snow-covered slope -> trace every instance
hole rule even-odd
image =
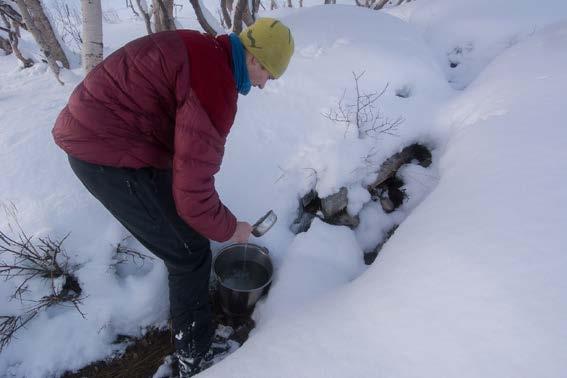
[[[204,377],[224,376],[231,377],[457,377],[562,377],[567,370],[564,354],[567,347],[567,284],[564,279],[567,268],[566,245],[567,200],[564,194],[567,153],[563,145],[567,139],[567,133],[563,126],[567,116],[562,94],[567,80],[567,21],[543,30],[497,57],[471,86],[440,111],[439,126],[449,129],[452,134],[441,158],[438,185],[422,204],[405,220],[376,261],[360,278],[283,322],[272,321],[257,331],[248,343],[221,364],[203,373]]]
[[[505,50],[526,39],[550,24],[567,18],[567,3],[562,0],[551,0],[544,3],[535,3],[524,0],[499,0],[495,1],[479,0],[429,0],[411,2],[399,7],[390,8],[385,11],[401,18],[416,26],[435,52],[441,66],[454,88],[461,89],[465,87],[485,68],[488,63]]]
[[[567,17],[562,0],[546,2],[546,9],[527,1],[418,0],[382,13],[344,5],[281,10],[265,14],[281,18],[293,29],[297,51],[285,76],[239,100],[239,111],[216,184],[223,200],[242,220],[253,221],[272,207],[280,220],[268,234],[252,241],[269,247],[277,266],[271,293],[254,315],[258,325],[245,345],[222,362],[201,375],[205,377],[480,377],[562,377],[567,370],[563,353],[567,348],[567,287],[562,278],[567,270],[566,201],[563,194],[567,157],[562,145],[567,139],[563,94],[567,79],[567,21],[551,24]],[[81,308],[86,320],[73,308],[54,307],[29,324],[0,355],[0,376],[49,377],[111,355],[116,334],[141,335],[145,326],[164,323],[168,314],[166,271],[158,260],[116,271],[110,268],[116,244],[127,234],[83,188],[70,171],[64,155],[51,141],[51,125],[82,74],[78,69],[64,73],[65,87],[60,87],[43,64],[20,72],[14,56],[0,57],[0,203],[16,205],[21,227],[31,234],[61,237],[71,232],[65,243],[85,295]],[[433,168],[409,167],[402,171],[410,198],[399,210],[387,216],[362,190],[383,159],[416,140],[433,148]],[[405,118],[394,134],[361,139],[353,127],[348,129],[322,116],[340,101],[354,102],[354,74],[364,74],[359,84],[363,92],[386,90],[378,102],[384,118]],[[296,214],[297,199],[313,187],[323,196],[336,192],[342,186],[349,187],[351,212],[360,214],[361,223],[357,231],[316,222],[307,233],[296,236],[287,229]],[[144,32],[144,24],[108,0],[103,5],[120,15],[115,23],[105,23],[105,54]],[[361,252],[375,247],[389,227],[402,223],[370,268],[363,267]],[[19,312],[23,305],[8,299],[17,281],[0,282],[0,315]],[[448,65],[453,47],[474,45],[455,69]],[[188,3],[177,19],[184,27],[197,27]],[[29,299],[38,299],[50,291],[45,282],[30,285]],[[27,35],[22,44],[28,52],[35,48]],[[0,227],[5,231],[10,218],[2,217]]]

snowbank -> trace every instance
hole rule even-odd
[[[415,1],[396,8],[390,8],[385,11],[416,25],[436,53],[439,63],[455,89],[462,89],[475,79],[488,63],[505,50],[528,38],[547,25],[567,18],[567,3],[562,0],[551,0],[544,3],[537,3],[527,0],[472,0],[429,0],[427,1]]]
[[[562,377],[567,369],[565,355],[567,335],[567,284],[564,279],[567,264],[565,231],[567,203],[564,193],[567,153],[563,146],[567,133],[562,126],[567,115],[562,95],[567,78],[564,68],[567,64],[567,21],[545,29],[496,58],[474,83],[444,109],[439,126],[451,129],[452,135],[440,160],[440,181],[434,190],[405,221],[385,247],[375,263],[361,277],[282,323],[274,321],[259,329],[245,345],[222,363],[203,373],[203,377],[223,376],[232,377],[417,377],[457,376],[462,377]]]

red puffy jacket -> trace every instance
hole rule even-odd
[[[173,195],[179,215],[193,228],[205,237],[218,241],[226,241],[234,234],[237,219],[221,202],[214,186],[214,176],[220,169],[226,138],[234,120],[238,95],[233,74],[230,41],[226,35],[214,38],[195,31],[183,30],[153,34],[133,41],[116,51],[93,69],[75,89],[67,105],[58,116],[53,132],[55,142],[71,156],[95,164],[118,167],[173,169]]]

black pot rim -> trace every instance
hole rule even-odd
[[[218,253],[213,260],[212,264],[213,270],[214,275],[218,283],[224,288],[235,292],[244,293],[249,293],[259,291],[264,289],[271,284],[273,276],[273,266],[269,252],[266,248],[253,243],[233,243],[221,249]],[[247,290],[237,289],[224,285],[216,270],[216,262],[219,257],[229,249],[236,247],[244,247],[244,246],[256,248],[258,252],[264,254],[269,260],[272,267],[272,271],[267,282],[263,285],[253,289]]]

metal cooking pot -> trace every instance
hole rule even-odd
[[[243,316],[251,314],[257,301],[268,291],[272,280],[273,266],[267,249],[251,243],[241,243],[230,245],[220,250],[213,262],[213,273],[218,282],[218,291],[220,303],[223,311],[229,315],[238,316]]]

